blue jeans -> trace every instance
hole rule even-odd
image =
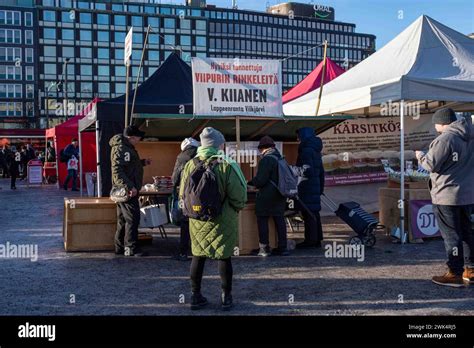
[[[72,169],[68,169],[68,174],[64,183],[64,189],[67,189],[68,185],[70,179],[72,179],[72,189],[75,190],[77,189],[77,170]]]
[[[467,267],[474,267],[474,233],[471,228],[470,215],[472,210],[472,206],[457,206],[433,205],[433,211],[437,220],[440,231],[443,238],[448,259],[447,265],[451,272],[457,275],[462,275],[464,268],[464,264]]]

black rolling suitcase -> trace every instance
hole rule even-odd
[[[341,219],[351,227],[357,235],[350,239],[349,243],[354,245],[363,244],[368,247],[374,246],[376,242],[376,238],[375,234],[377,229],[384,227],[380,225],[378,220],[373,216],[360,207],[360,204],[353,202],[346,202],[338,205],[324,194],[320,197],[322,202]]]

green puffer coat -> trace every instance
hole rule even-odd
[[[256,198],[256,203],[255,212],[257,216],[283,216],[286,208],[286,199],[271,182],[272,181],[278,185],[278,167],[279,167],[277,159],[282,157],[277,148],[266,151],[259,163],[256,176],[249,182],[249,184],[259,189]]]
[[[127,138],[120,134],[118,134],[111,138],[109,143],[111,147],[111,158],[112,180],[112,185],[116,185],[122,187],[126,187],[128,191],[135,187],[139,192],[143,183],[143,163],[133,145],[129,142]]]
[[[189,219],[192,250],[193,256],[207,257],[213,259],[225,259],[233,256],[234,249],[238,244],[238,212],[244,207],[247,200],[247,190],[245,180],[242,180],[244,174],[236,172],[241,169],[225,161],[223,161],[214,168],[217,178],[220,192],[223,199],[222,214],[213,220],[207,221],[201,221],[193,219]],[[179,198],[182,199],[186,182],[189,176],[195,168],[193,161],[189,161],[186,165],[182,173]],[[198,150],[198,155],[201,160],[209,161],[211,156],[215,156],[217,152],[208,148],[205,156],[202,151]]]

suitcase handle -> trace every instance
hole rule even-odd
[[[322,203],[326,205],[331,211],[335,213],[339,208],[339,206],[331,199],[323,193],[322,195],[321,193],[321,199]]]

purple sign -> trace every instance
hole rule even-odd
[[[441,236],[437,222],[435,216],[433,212],[432,202],[429,200],[410,200],[410,209],[411,227],[412,233],[414,238],[426,238],[437,237]]]

